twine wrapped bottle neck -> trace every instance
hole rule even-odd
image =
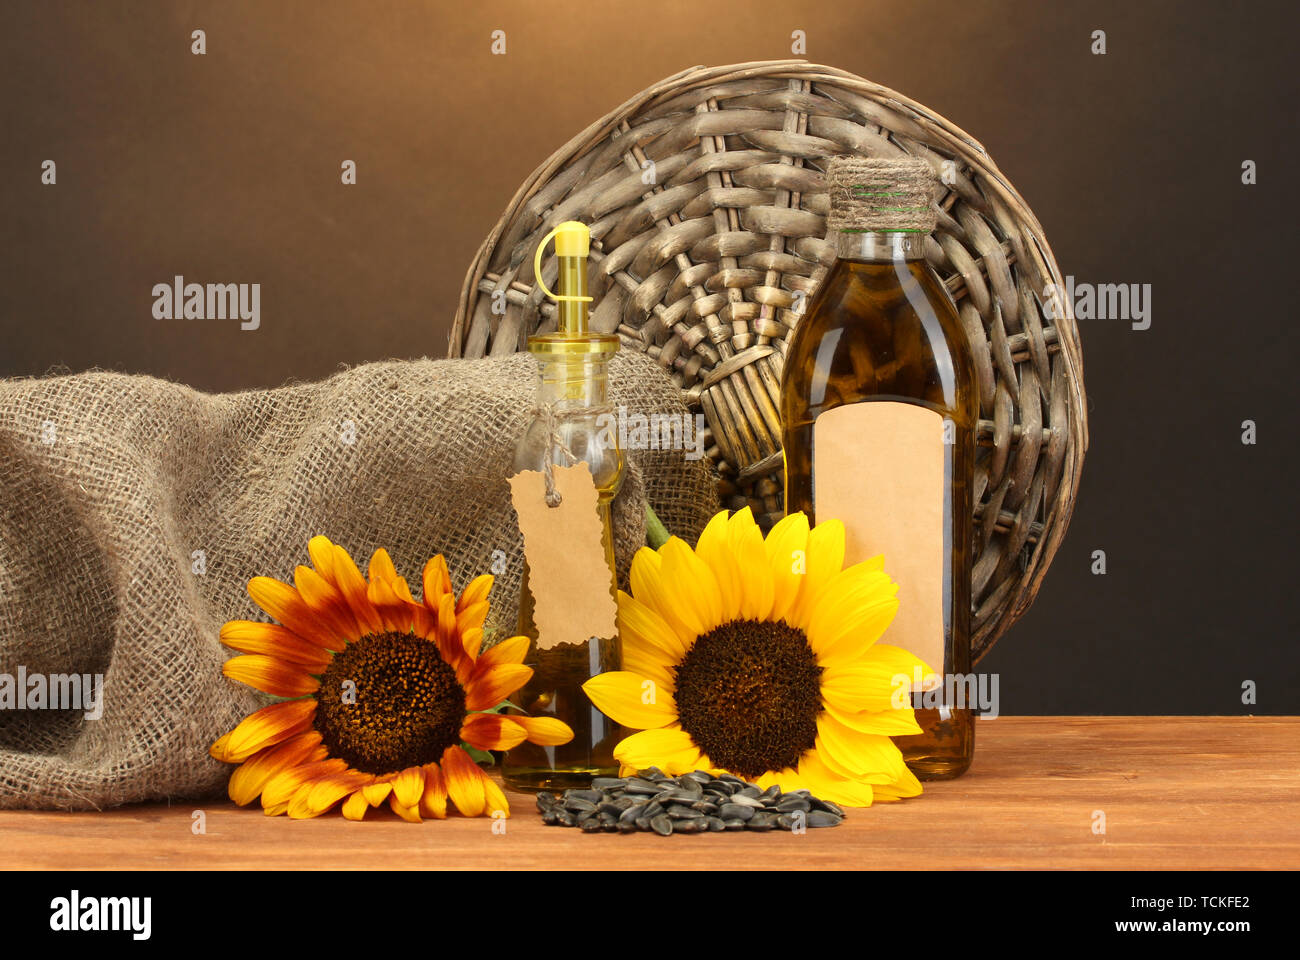
[[[930,166],[917,158],[891,159],[836,157],[829,163],[827,171],[831,203],[828,223],[839,257],[872,260],[909,260],[923,257],[925,237],[933,230],[937,220],[933,199],[935,181]]]

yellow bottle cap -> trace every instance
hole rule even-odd
[[[535,280],[540,290],[562,308],[558,329],[552,333],[531,336],[528,341],[528,349],[536,355],[565,356],[573,357],[612,353],[618,351],[619,341],[617,336],[590,331],[587,327],[586,303],[593,300],[591,296],[568,293],[570,289],[585,287],[585,263],[590,251],[590,231],[587,225],[579,221],[564,221],[550,231],[538,245],[534,261]],[[556,254],[561,260],[560,294],[547,288],[542,278],[541,262],[545,249],[553,236]]]

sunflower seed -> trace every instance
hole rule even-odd
[[[622,812],[618,819],[619,822],[629,822],[634,823],[638,818],[642,816],[643,810],[641,806],[631,806]]]
[[[652,800],[643,807],[643,815],[647,817],[653,817],[664,811],[664,806],[656,800]]]
[[[725,827],[727,831],[731,832],[744,830],[746,824],[744,820],[737,818],[732,818],[724,821]]]
[[[563,809],[559,809],[556,813],[558,823],[568,827],[573,827],[577,825],[577,820],[573,813]]]
[[[604,798],[604,794],[598,790],[582,790],[570,789],[565,792],[566,798],[575,798],[585,800],[594,804],[598,803]]]
[[[753,797],[742,793],[733,794],[729,801],[732,804],[740,805],[748,807],[752,809],[759,809],[763,807],[762,803]]]
[[[837,826],[841,823],[843,818],[834,814],[818,810],[807,813],[806,820],[807,826],[812,827],[830,827]]]
[[[753,785],[745,785],[734,794],[735,797],[743,796],[744,797],[757,799],[763,793],[758,787]]]
[[[545,825],[555,825],[559,823],[559,818],[557,813],[554,808],[548,808],[542,812],[542,820]]]
[[[688,779],[696,781],[702,784],[707,784],[713,780],[712,775],[704,771],[693,771],[684,775],[684,779]]]
[[[650,827],[658,834],[662,836],[667,836],[673,832],[674,828],[672,821],[667,814],[659,814],[651,819],[649,822]]]
[[[776,824],[779,829],[789,831],[793,829],[795,822],[794,818],[787,814],[780,814],[776,819]]]
[[[793,796],[788,797],[784,797],[775,804],[775,809],[781,813],[791,813],[795,811],[802,811],[806,812],[811,809],[811,805],[809,801],[803,797]]]
[[[713,816],[707,817],[708,828],[709,832],[720,832],[726,829],[725,823],[721,818]]]
[[[596,805],[588,800],[578,797],[567,797],[564,801],[564,808],[570,811],[579,812],[594,812],[596,809]]]
[[[597,809],[600,814],[607,814],[616,817],[623,812],[624,807],[618,805],[615,801],[603,800],[597,804]]]
[[[617,832],[624,834],[634,833],[638,831],[638,827],[634,822],[626,821],[619,821],[616,825]]]
[[[651,828],[651,819],[643,816],[644,817],[638,817],[634,822],[638,830],[647,831]]]
[[[661,788],[657,784],[638,778],[629,778],[624,788],[625,792],[629,794],[642,794],[655,795],[661,792]]]
[[[702,818],[698,819],[694,819],[674,820],[672,826],[673,832],[678,833],[684,833],[688,834],[693,833],[707,832],[708,829],[706,820]]]
[[[587,833],[601,832],[603,828],[602,824],[595,818],[589,818],[578,823],[582,832]]]
[[[843,809],[832,801],[812,797],[810,801],[813,810],[829,813],[839,817],[843,818],[844,814]]]
[[[706,815],[712,815],[718,812],[718,804],[705,800],[698,800],[690,804],[691,808],[700,812]]]
[[[596,777],[591,781],[591,788],[596,791],[615,790],[624,788],[626,784],[624,780],[620,778]]]
[[[733,803],[725,803],[718,809],[718,814],[724,819],[738,819],[746,821],[752,818],[755,814],[754,808],[749,806]]]
[[[674,820],[699,819],[704,819],[704,814],[689,807],[681,804],[673,804],[667,808],[667,815]]]
[[[559,798],[555,794],[544,791],[539,792],[536,799],[539,809],[544,809],[556,806],[560,804]]]
[[[760,799],[767,800],[776,800],[781,793],[781,789],[778,784],[774,784],[760,795]]]
[[[776,823],[775,818],[765,813],[756,813],[746,824],[746,829],[754,831],[770,831],[775,827]]]

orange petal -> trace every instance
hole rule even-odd
[[[313,693],[319,688],[319,682],[302,668],[271,656],[250,654],[233,657],[222,665],[222,673],[232,679],[274,696],[294,698]]]
[[[466,656],[473,660],[477,660],[481,647],[483,636],[482,628],[475,627],[462,631],[462,646],[465,652]]]
[[[425,789],[420,801],[419,811],[423,817],[438,819],[445,819],[447,806],[447,795],[443,777],[437,762],[425,765],[424,769],[425,779]]]
[[[228,783],[228,795],[237,805],[244,806],[259,796],[266,783],[276,774],[291,767],[324,759],[328,750],[321,743],[321,735],[316,730],[309,730],[277,745],[263,750],[248,759],[233,772]]]
[[[479,603],[487,601],[495,579],[492,574],[483,574],[472,581],[462,593],[457,604],[457,613],[462,612]]]
[[[225,622],[220,631],[219,638],[224,645],[244,653],[270,655],[307,668],[310,673],[322,673],[332,658],[332,654],[324,648],[305,640],[282,625],[243,620]]]
[[[400,804],[395,793],[389,797],[390,808],[400,817],[408,822],[417,823],[422,822],[420,812],[418,805],[414,807],[407,807]]]
[[[290,802],[287,812],[290,819],[304,819],[313,818],[326,812],[358,788],[373,779],[373,775],[354,770],[327,775],[312,782],[306,783],[299,787]]]
[[[403,633],[411,631],[414,623],[414,617],[403,598],[397,591],[395,581],[380,577],[370,580],[367,590],[367,598],[377,611],[387,630]]]
[[[302,599],[316,616],[334,634],[352,643],[362,635],[348,603],[341,591],[312,568],[301,565],[295,568],[295,585]]]
[[[523,742],[526,737],[525,729],[508,717],[496,714],[475,713],[467,717],[460,731],[460,740],[482,750],[509,750]]]
[[[495,781],[490,776],[484,776],[483,780],[485,796],[485,811],[494,818],[508,818],[510,814],[508,801],[504,793]]]
[[[333,570],[336,584],[347,602],[359,627],[363,633],[378,633],[383,631],[383,623],[377,612],[367,598],[367,585],[365,579],[347,552],[341,547],[335,545]]]
[[[448,794],[459,812],[468,817],[474,817],[482,814],[486,800],[483,773],[465,751],[458,746],[451,746],[445,750],[441,764]]]
[[[373,553],[369,564],[368,577],[372,583],[377,580],[392,581],[398,579],[398,573],[386,549],[380,548]]]
[[[441,597],[452,593],[452,586],[446,561],[442,555],[436,555],[428,560],[423,571],[422,582],[422,601],[431,614],[437,614]]]
[[[393,780],[393,793],[397,803],[404,807],[410,808],[417,805],[424,791],[424,775],[422,767],[416,766],[401,771]]]
[[[525,685],[532,675],[532,668],[519,664],[502,664],[483,670],[475,670],[466,689],[467,695],[467,710],[472,712],[491,708],[510,696]]]
[[[339,651],[345,647],[345,639],[334,633],[316,616],[294,587],[270,577],[254,577],[249,582],[247,590],[254,602],[276,620],[304,639],[328,650]]]
[[[463,633],[476,628],[481,628],[485,621],[491,605],[486,600],[465,607],[456,614],[456,621],[458,629]]]
[[[308,698],[271,704],[246,717],[228,736],[223,754],[216,759],[234,763],[241,762],[260,750],[284,741],[308,728],[311,724],[316,706],[316,700]]]
[[[344,772],[347,768],[346,762],[339,757],[284,769],[270,778],[262,790],[261,799],[264,810],[268,815],[275,815],[286,811],[295,794],[303,785],[329,775]]]
[[[463,643],[457,628],[454,597],[448,594],[441,596],[437,613],[436,641],[445,661],[456,670],[458,682],[463,686],[467,685],[474,668],[474,661],[466,655]]]
[[[480,654],[477,659],[478,669],[482,670],[505,663],[521,664],[526,655],[531,641],[527,636],[516,636],[499,642]]]

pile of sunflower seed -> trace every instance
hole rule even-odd
[[[568,789],[560,796],[550,792],[539,792],[536,803],[545,824],[578,828],[587,833],[630,833],[649,830],[658,834],[780,830],[796,831],[806,827],[831,827],[841,824],[845,812],[835,803],[814,797],[807,789],[782,793],[777,784],[765,790],[727,773],[717,777],[698,770],[679,777],[669,777],[654,767],[628,778],[594,778],[589,789]]]

